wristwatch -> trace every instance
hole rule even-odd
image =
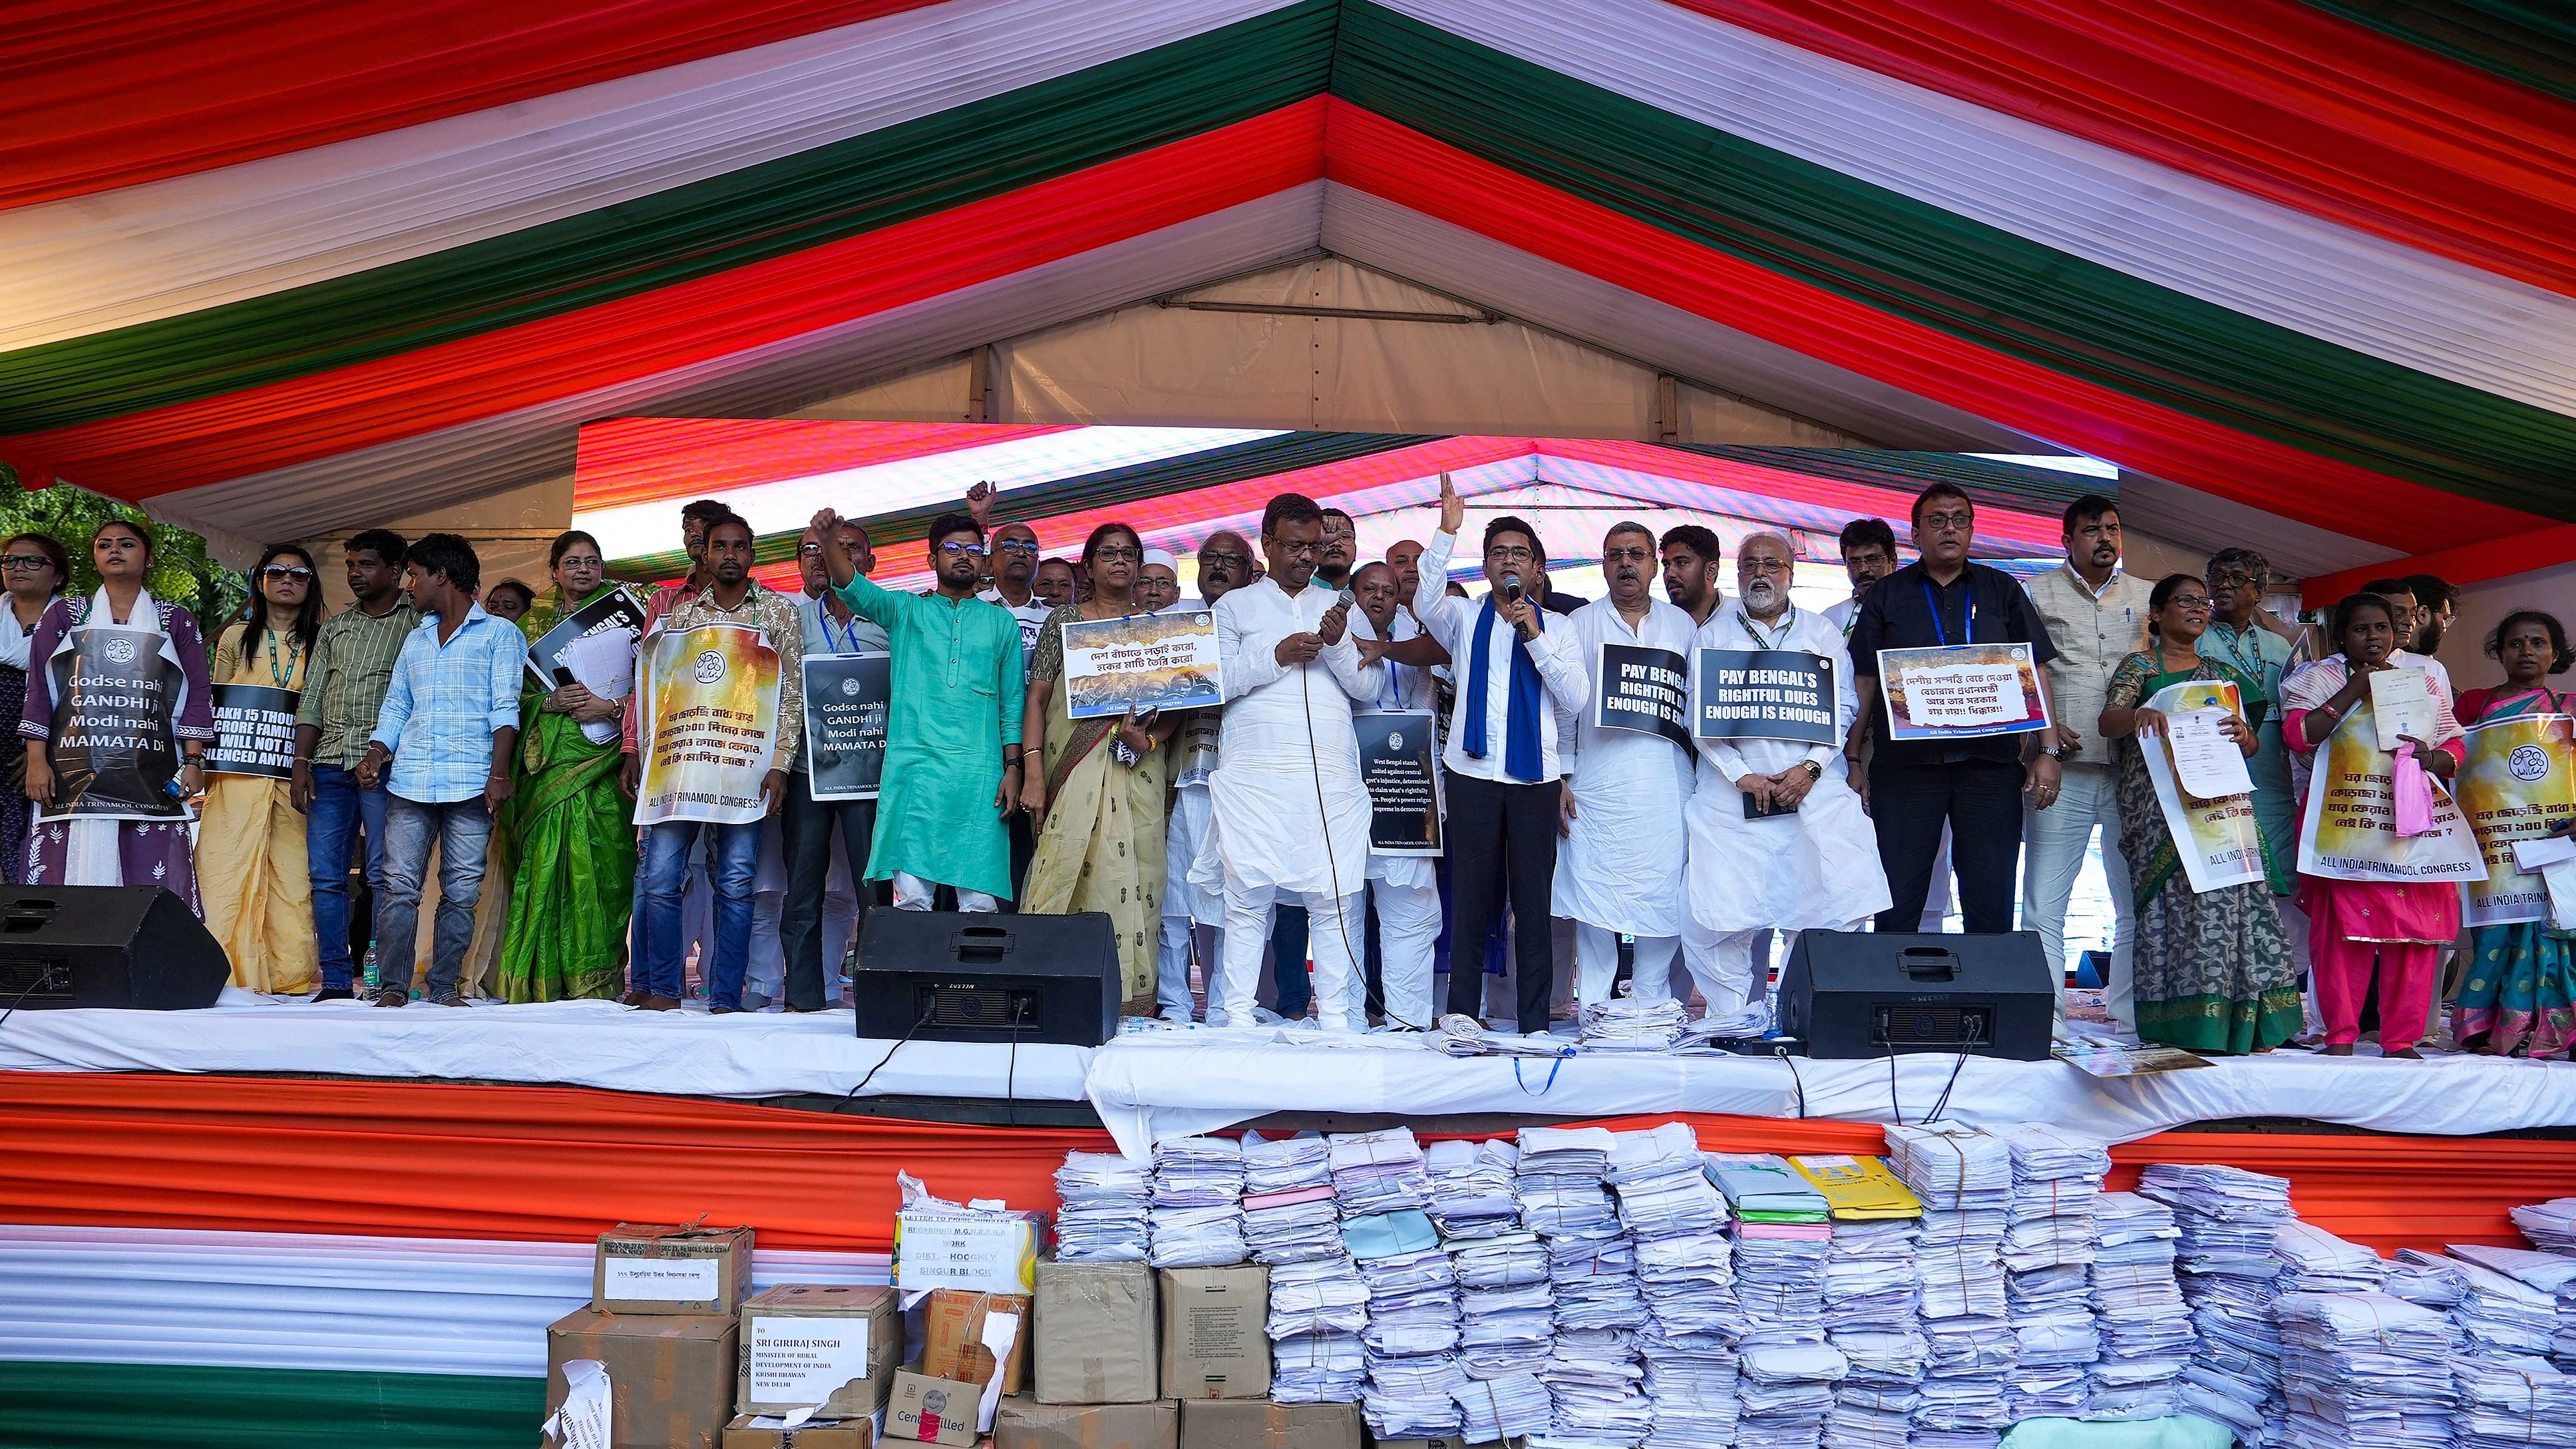
[[[2055,744],[2043,746],[2041,753],[2053,759],[2058,759],[2062,761],[2064,753],[2063,747]]]
[[[1813,760],[1802,760],[1800,765],[1809,775],[1811,782],[1820,781],[1823,770],[1822,766]]]

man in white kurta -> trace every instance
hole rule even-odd
[[[1689,905],[1701,927],[1718,935],[1713,976],[1698,981],[1711,1016],[1740,1011],[1755,995],[1751,947],[1758,932],[1774,928],[1786,933],[1812,928],[1855,930],[1890,903],[1870,819],[1846,779],[1840,742],[1848,733],[1855,704],[1847,651],[1839,628],[1821,615],[1798,609],[1788,599],[1793,550],[1781,535],[1760,532],[1747,539],[1738,552],[1739,596],[1714,613],[1694,639],[1694,670],[1699,649],[1796,651],[1825,657],[1836,681],[1835,734],[1826,744],[1766,739],[1701,740],[1698,787],[1685,812],[1689,835]],[[1751,791],[1795,812],[1747,819],[1744,796]]]
[[[1205,853],[1197,870],[1202,885],[1221,884],[1227,909],[1217,984],[1211,989],[1210,1023],[1252,1027],[1258,974],[1267,955],[1266,914],[1279,902],[1302,904],[1309,913],[1319,1024],[1328,1031],[1355,1029],[1352,1004],[1364,923],[1357,910],[1365,883],[1372,808],[1360,774],[1352,709],[1380,694],[1386,664],[1363,664],[1348,626],[1349,610],[1311,580],[1320,557],[1321,511],[1301,495],[1283,494],[1265,512],[1261,544],[1269,566],[1266,578],[1225,595],[1215,607],[1226,703],[1218,767],[1209,783],[1214,872]]]
[[[1372,849],[1367,856],[1368,889],[1378,921],[1384,1018],[1392,1029],[1428,1029],[1434,1025],[1433,969],[1442,916],[1434,856],[1386,855]],[[1404,613],[1396,573],[1385,563],[1370,563],[1351,577],[1360,608],[1352,626],[1366,637],[1398,643],[1419,636],[1419,626]],[[1436,689],[1429,669],[1384,660],[1385,677],[1375,696],[1361,705],[1365,711],[1436,713]]]
[[[1553,886],[1554,914],[1574,920],[1578,1001],[1587,1007],[1608,999],[1616,976],[1620,936],[1633,937],[1633,993],[1642,1000],[1667,1000],[1685,917],[1683,897],[1689,840],[1681,807],[1693,791],[1694,763],[1689,753],[1664,736],[1595,724],[1593,701],[1602,687],[1605,644],[1671,650],[1686,673],[1696,624],[1685,610],[1652,596],[1658,549],[1654,535],[1641,524],[1620,523],[1604,539],[1602,568],[1609,596],[1576,610],[1567,620],[1577,636],[1591,692],[1569,736],[1576,744],[1565,801],[1564,844],[1558,853]]]

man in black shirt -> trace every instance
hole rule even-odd
[[[2035,667],[2044,665],[2056,652],[2024,589],[2008,573],[1967,561],[1975,521],[1972,501],[1952,484],[1934,483],[1914,500],[1912,522],[1918,560],[1886,576],[1861,599],[1849,638],[1858,709],[1846,753],[1871,813],[1892,903],[1876,920],[1880,931],[1917,930],[1945,823],[1952,834],[1952,858],[1965,929],[1974,934],[2013,930],[2016,866],[2021,841],[2025,776],[2032,806],[2053,805],[2060,778],[2059,749],[2040,732],[1962,739],[1890,742],[1880,698],[1879,650],[1970,643],[2029,643]],[[2048,698],[2045,668],[2036,671],[2043,699]]]

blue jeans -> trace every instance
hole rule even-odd
[[[714,856],[709,879],[715,898],[715,939],[706,977],[710,1006],[740,1008],[747,966],[761,830],[759,824],[713,825],[697,822],[667,822],[647,828],[639,872],[640,915],[634,954],[634,988],[677,1000],[684,989],[685,952],[682,907],[690,860],[701,829],[713,832]]]
[[[306,822],[309,873],[322,984],[325,988],[351,989],[356,975],[351,953],[349,871],[354,833],[363,831],[366,879],[371,890],[381,895],[385,881],[385,834],[388,793],[384,788],[362,789],[353,770],[316,763],[312,770],[314,795]]]
[[[493,820],[480,795],[458,802],[424,803],[389,794],[386,807],[384,883],[378,897],[376,917],[380,988],[408,992],[412,979],[420,899],[433,843],[439,848],[441,897],[433,930],[432,963],[426,986],[432,997],[457,989],[474,930],[477,907]]]

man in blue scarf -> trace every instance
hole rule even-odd
[[[1579,713],[1589,699],[1587,670],[1572,628],[1547,618],[1537,603],[1546,589],[1537,530],[1513,516],[1496,517],[1484,529],[1483,569],[1490,593],[1480,602],[1447,595],[1448,566],[1464,521],[1464,503],[1447,474],[1441,475],[1441,527],[1423,553],[1414,604],[1416,617],[1450,654],[1458,683],[1444,762],[1447,803],[1446,843],[1452,883],[1452,942],[1483,942],[1507,885],[1512,912],[1518,1029],[1525,1034],[1546,1033],[1553,982],[1550,905],[1560,818],[1560,798],[1571,742],[1560,752],[1555,715]],[[1447,1010],[1481,1018],[1483,977],[1471,967],[1451,972]]]

